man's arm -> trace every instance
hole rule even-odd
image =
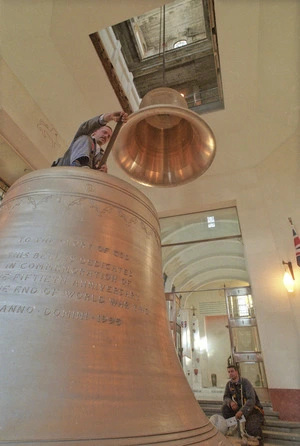
[[[107,122],[113,121],[117,122],[121,120],[123,123],[127,122],[128,116],[128,114],[122,111],[117,112],[107,113],[103,115],[102,114],[104,122],[109,123]]]
[[[95,117],[90,119],[81,124],[76,133],[74,137],[73,141],[77,139],[79,137],[85,135],[89,135],[92,133],[102,125],[106,125],[105,124],[101,124],[100,119],[101,116],[97,116]]]
[[[229,382],[226,383],[228,384],[226,384],[224,393],[223,398],[224,403],[228,405],[229,407],[232,400],[232,396],[230,392],[229,386]]]
[[[74,140],[83,135],[90,135],[101,126],[105,126],[108,122],[113,121],[117,122],[121,119],[122,122],[127,122],[128,114],[122,111],[107,113],[96,116],[88,120],[81,124],[75,135],[73,140]]]
[[[242,378],[242,384],[243,392],[242,390],[244,400],[246,400],[244,404],[241,409],[240,409],[243,414],[243,415],[247,416],[252,410],[254,408],[256,399],[255,395],[255,391],[252,385],[248,379],[244,378]]]

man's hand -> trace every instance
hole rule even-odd
[[[104,121],[108,123],[108,122],[112,121],[119,122],[120,120],[124,123],[127,122],[128,118],[128,114],[122,111],[120,111],[116,112],[108,113],[104,114]]]
[[[243,415],[242,411],[240,410],[235,414],[235,418],[238,419],[240,419]]]
[[[105,164],[103,164],[99,170],[102,172],[107,173],[108,171],[107,165]]]

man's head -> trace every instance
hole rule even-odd
[[[239,379],[239,374],[238,367],[235,365],[228,365],[227,368],[228,375],[230,379],[234,382],[237,382]]]
[[[107,143],[111,137],[112,133],[112,130],[110,126],[104,125],[106,126],[102,126],[95,131],[91,136],[95,139],[100,146],[101,146]]]

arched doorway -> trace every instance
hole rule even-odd
[[[236,207],[232,207],[210,211],[160,219],[161,229],[163,268],[166,295],[175,296],[166,300],[173,301],[172,309],[176,308],[176,325],[173,318],[173,335],[180,328],[180,346],[178,346],[178,333],[176,347],[187,379],[197,399],[222,399],[224,388],[228,378],[226,367],[229,361],[239,363],[242,374],[250,379],[255,387],[263,393],[265,399],[266,379],[249,278],[246,266],[241,232]]]

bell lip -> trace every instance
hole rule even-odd
[[[165,104],[156,105],[156,104],[150,106],[144,107],[129,115],[127,123],[122,127],[116,140],[113,150],[112,150],[114,158],[119,167],[128,175],[130,179],[144,186],[151,187],[169,188],[184,185],[195,180],[205,173],[209,168],[214,160],[216,153],[216,139],[209,125],[194,111],[173,105]],[[206,130],[211,139],[210,149],[211,147],[211,158],[205,167],[196,175],[195,174],[173,183],[171,182],[166,183],[163,181],[153,182],[144,180],[138,176],[135,176],[130,172],[124,168],[118,156],[118,143],[122,139],[122,135],[126,134],[129,130],[130,126],[137,123],[143,119],[156,116],[160,111],[166,115],[171,114],[174,116],[180,117],[196,124],[201,123],[202,128]]]

